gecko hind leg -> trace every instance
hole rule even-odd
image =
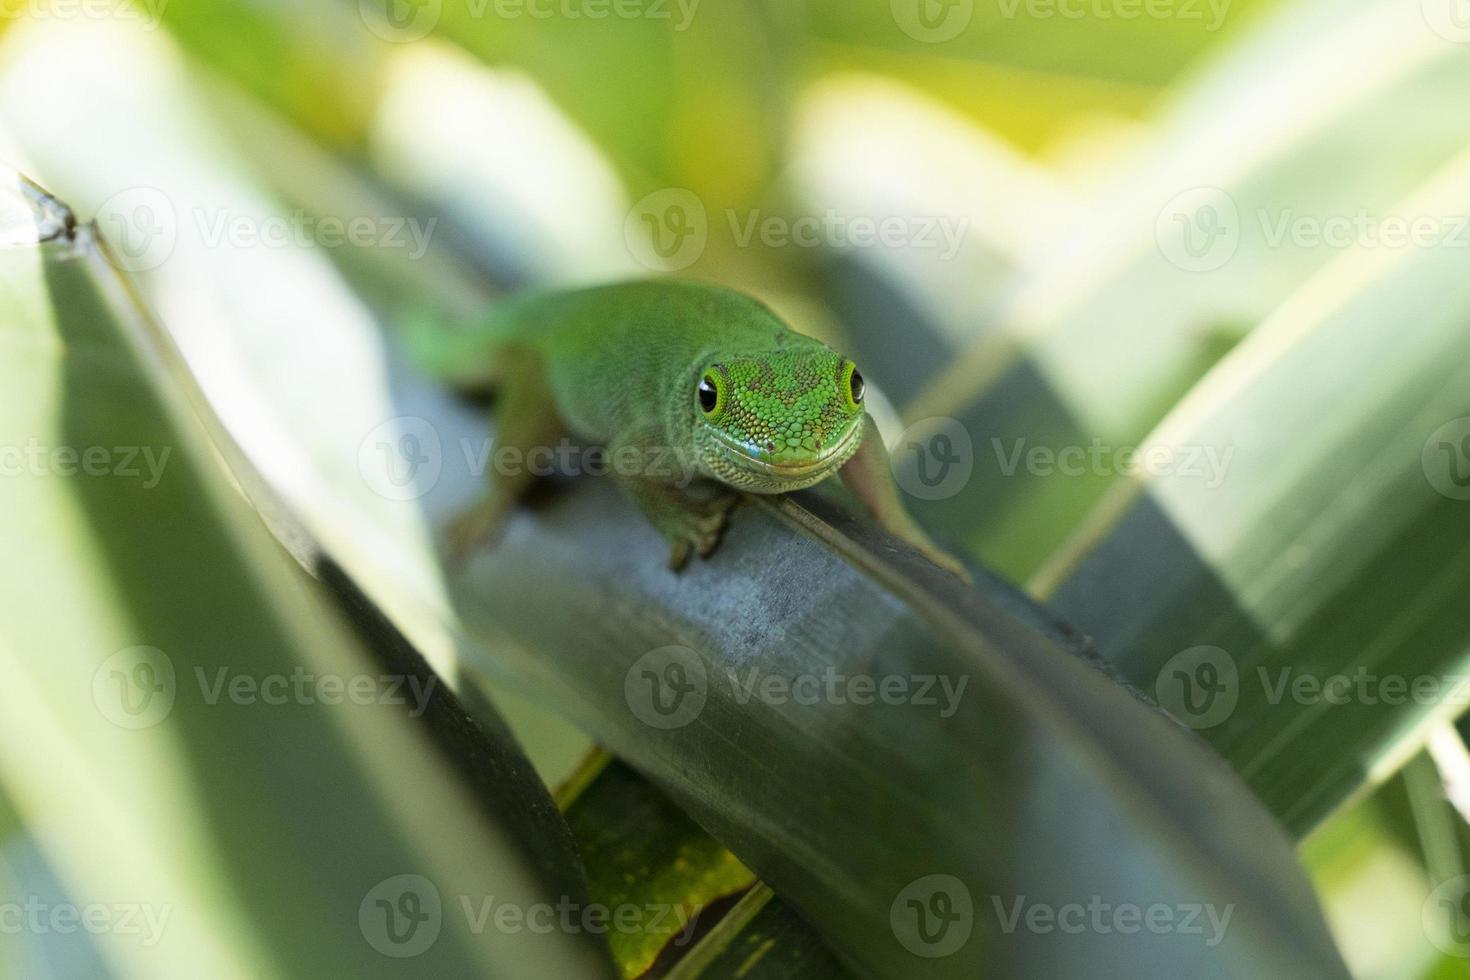
[[[526,462],[535,448],[553,446],[569,431],[556,411],[542,357],[532,349],[508,346],[496,354],[499,365],[494,413],[497,424],[491,452],[486,458],[490,488],[481,500],[454,518],[445,529],[445,556],[452,562],[461,562],[478,549],[494,544],[515,506],[537,478]],[[494,462],[503,452],[508,466],[498,468]]]

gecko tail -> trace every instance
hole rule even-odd
[[[467,320],[455,321],[427,303],[409,305],[398,316],[400,331],[410,362],[420,370],[457,388],[468,391],[482,391],[494,385],[497,375],[498,352],[504,341],[503,331],[498,329],[500,317],[494,312]]]

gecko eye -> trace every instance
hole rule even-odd
[[[719,406],[720,398],[718,382],[712,374],[705,374],[698,385],[698,401],[701,409],[706,415],[713,414]]]
[[[856,409],[862,404],[865,392],[865,382],[853,363],[849,361],[843,365],[841,377],[844,383],[844,388],[849,400],[849,408]]]

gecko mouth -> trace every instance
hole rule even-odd
[[[716,440],[728,455],[737,459],[743,468],[783,481],[793,481],[815,476],[829,469],[834,461],[846,459],[856,447],[856,443],[861,436],[863,426],[859,424],[851,427],[838,442],[813,459],[788,463],[777,462],[754,455],[745,447],[718,431],[714,432]]]

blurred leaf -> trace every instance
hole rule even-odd
[[[727,917],[723,920],[668,976],[668,980],[803,980],[848,980],[853,976],[789,905],[773,895],[765,885],[756,885]]]
[[[235,79],[328,144],[361,152],[379,92],[385,59],[398,48],[387,37],[373,32],[355,1],[307,4],[261,3],[250,0],[193,0],[187,3],[151,2],[158,4],[164,26],[189,48],[207,52],[211,69]]]
[[[444,398],[424,381],[408,382],[383,345],[370,299],[402,305],[405,296],[428,290],[450,309],[479,309],[491,293],[444,250],[429,250],[438,223],[393,201],[364,181],[315,175],[322,158],[239,99],[202,87],[167,37],[116,23],[28,24],[0,44],[0,97],[7,125],[46,182],[100,217],[113,232],[140,289],[168,326],[211,410],[310,536],[359,580],[370,571],[385,578],[367,591],[446,680],[463,690],[450,637],[442,627],[444,597],[419,506],[382,471],[378,444],[418,398]],[[329,189],[320,212],[296,210],[275,200],[230,145],[209,109],[221,103],[245,139],[270,148],[268,174],[302,195]],[[584,753],[588,741],[552,715],[515,706],[515,719],[535,726],[519,733],[547,773]],[[322,233],[322,218],[341,224],[369,222],[377,247],[351,249]],[[45,91],[47,112],[37,112],[21,82],[41,58],[56,77]],[[386,549],[391,556],[361,568],[354,556]],[[71,126],[72,139],[54,139],[57,118]],[[109,146],[107,153],[77,152],[77,145]],[[114,77],[129,77],[129,86],[108,86]]]
[[[710,909],[714,903],[729,905],[756,882],[752,874],[678,808],[621,763],[605,763],[567,809],[567,819],[580,844],[588,870],[591,897],[610,911],[609,944],[625,978],[643,976],[662,955],[676,963],[693,945],[706,920],[717,921],[724,911]]]
[[[1020,0],[929,2],[925,0],[818,0],[807,5],[808,34],[824,43],[819,50],[826,63],[842,68],[875,67],[944,98],[1025,145],[1038,146],[1055,133],[1058,123],[1080,112],[1141,112],[1203,52],[1233,36],[1271,0],[1205,0],[1134,7],[1127,3]]]
[[[1364,782],[1385,778],[1413,750],[1429,726],[1463,710],[1468,632],[1460,603],[1470,563],[1461,532],[1466,513],[1461,442],[1470,432],[1470,281],[1464,276],[1464,250],[1448,240],[1437,247],[1351,250],[1307,283],[1175,409],[1139,450],[1225,460],[1217,487],[1180,467],[1120,484],[1066,550],[1038,577],[1036,588],[1060,614],[1091,634],[1122,673],[1200,731],[1295,833],[1305,832]],[[1470,157],[1466,155],[1393,213],[1453,217],[1470,209]],[[1214,675],[1210,690],[1183,690]]]
[[[789,18],[778,5],[757,2],[709,3],[698,0],[643,1],[604,8],[596,17],[574,8],[571,16],[537,14],[531,4],[444,4],[435,29],[490,65],[519,67],[538,81],[562,109],[608,153],[634,186],[646,190],[686,186],[721,203],[746,198],[768,182],[777,160],[770,140],[789,97],[787,53],[774,28]]]
[[[971,323],[974,340],[948,353],[949,369],[921,391],[891,390],[910,424],[905,442],[923,446],[952,418],[968,432],[975,471],[963,491],[940,500],[912,500],[916,515],[935,531],[962,542],[1006,575],[1024,579],[1059,545],[1119,475],[1110,463],[1072,475],[1026,462],[1025,453],[1126,449],[1135,445],[1210,366],[1308,277],[1343,252],[1341,246],[1297,234],[1297,222],[1313,227],[1418,218],[1395,211],[1397,204],[1470,142],[1470,125],[1454,110],[1470,93],[1470,62],[1460,48],[1431,31],[1416,6],[1385,0],[1356,0],[1350,5],[1320,0],[1291,7],[1260,27],[1175,100],[1154,146],[1078,211],[1074,227],[1030,253],[1040,258]],[[862,352],[893,332],[893,308],[924,309],[901,294],[870,319],[850,315],[847,325]],[[1319,80],[1345,63],[1361,66],[1327,87]],[[946,332],[919,325],[909,328],[931,342]]]
[[[866,376],[892,394],[908,395],[948,367],[952,355],[972,340],[1017,269],[1034,261],[1030,250],[1048,245],[1060,227],[1074,228],[1074,201],[1061,182],[994,136],[918,92],[871,74],[843,73],[807,87],[793,125],[791,178],[800,220],[830,222],[828,247],[820,252],[828,302],[858,337]],[[899,231],[891,242],[877,235],[862,243],[851,241],[864,222]]]
[[[8,540],[30,558],[0,593],[7,709],[0,713],[0,783],[77,908],[130,908],[158,930],[114,928],[91,938],[118,976],[174,974],[179,963],[215,976],[317,973],[345,969],[359,976],[404,975],[385,909],[408,909],[416,896],[421,915],[405,941],[424,945],[412,966],[439,973],[605,975],[605,954],[587,937],[501,934],[486,938],[458,913],[458,897],[492,893],[518,905],[555,901],[581,871],[532,863],[529,855],[558,853],[522,836],[532,822],[499,817],[550,803],[512,742],[479,743],[487,758],[504,762],[495,816],[467,792],[418,715],[437,712],[432,687],[390,697],[393,676],[358,644],[237,496],[175,380],[161,368],[172,359],[126,283],[95,245],[91,226],[76,228],[58,204],[9,191],[3,203],[9,233],[39,199],[47,244],[0,250],[0,284],[7,316],[2,444],[28,454],[22,471],[0,483]],[[276,703],[273,685],[301,684],[306,690]],[[372,698],[343,697],[370,681]]]
[[[1444,955],[1430,944],[1422,909],[1431,889],[1415,832],[1413,812],[1405,777],[1415,773],[1418,763],[1412,763],[1402,773],[1362,799],[1338,811],[1303,841],[1299,850],[1321,896],[1329,922],[1353,976],[1371,980],[1422,978],[1432,963]]]

